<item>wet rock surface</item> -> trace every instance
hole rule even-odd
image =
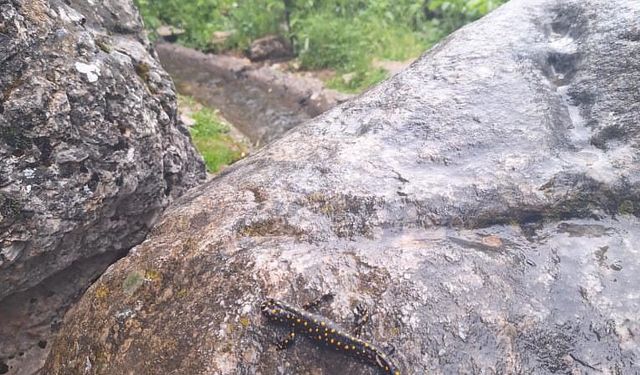
[[[191,144],[185,129],[176,121],[176,99],[173,84],[155,58],[144,35],[137,11],[130,1],[111,0],[94,4],[84,1],[0,0],[0,156],[0,354],[0,364],[14,371],[6,362],[16,360],[32,348],[47,347],[46,341],[69,303],[112,262],[142,240],[168,203],[204,178],[204,165]]]
[[[318,79],[296,75],[275,69],[268,65],[253,64],[246,59],[231,56],[207,54],[174,44],[162,43],[156,46],[161,63],[175,81],[180,93],[194,97],[200,102],[216,108],[256,146],[260,147],[280,137],[288,130],[322,113],[347,100],[351,95],[341,93],[325,88],[322,82]]]
[[[380,371],[303,338],[288,351],[276,351],[272,341],[288,333],[261,318],[259,305],[268,295],[300,306],[327,292],[336,294],[332,302],[318,307],[319,313],[349,328],[355,306],[363,303],[373,314],[362,336],[384,348],[394,346],[393,358],[406,374],[592,374],[632,374],[640,372],[639,215],[639,128],[640,36],[640,5],[634,1],[574,0],[513,0],[487,17],[453,34],[401,73],[359,97],[301,126],[181,198],[163,217],[148,239],[104,274],[65,318],[65,324],[44,368],[50,374],[111,373],[226,374],[376,374]]]

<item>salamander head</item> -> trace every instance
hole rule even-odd
[[[267,298],[261,305],[261,311],[264,316],[271,320],[279,320],[288,319],[292,316],[287,306],[280,302],[272,298]]]

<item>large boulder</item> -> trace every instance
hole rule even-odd
[[[392,357],[405,374],[585,374],[590,373],[631,374],[640,372],[640,258],[636,244],[640,241],[640,136],[640,4],[634,0],[513,0],[487,17],[453,34],[401,73],[359,97],[303,125],[178,200],[144,242],[105,273],[70,311],[46,363],[46,374],[112,374],[129,373],[198,374],[378,374],[377,369],[302,338],[287,351],[277,351],[271,341],[287,333],[260,315],[261,302],[269,296],[300,306],[330,292],[334,300],[320,305],[314,311],[349,328],[355,306],[366,305],[372,316],[361,337],[386,350],[395,347]]]
[[[176,98],[172,81],[156,60],[144,33],[138,12],[129,0],[113,0],[97,2],[74,0],[9,0],[0,2],[0,319],[0,367],[6,367],[4,360],[39,344],[44,348],[52,320],[64,313],[64,306],[112,262],[133,246],[141,242],[162,211],[171,200],[202,181],[205,177],[203,163],[191,144],[187,131],[176,120]]]

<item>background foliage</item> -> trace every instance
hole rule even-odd
[[[179,42],[206,51],[222,52],[233,50],[240,51],[248,46],[253,40],[269,34],[277,34],[290,38],[302,69],[335,69],[339,74],[352,73],[349,82],[333,81],[334,86],[347,91],[357,91],[384,78],[384,72],[371,67],[372,59],[403,60],[415,57],[455,29],[488,13],[507,0],[234,0],[135,0],[141,10],[147,27],[152,30],[161,25],[173,25],[186,30]],[[222,41],[214,36],[221,31],[229,36]]]

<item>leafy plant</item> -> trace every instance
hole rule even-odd
[[[446,32],[451,32],[467,23],[471,22],[485,15],[496,8],[506,0],[431,0],[428,7],[430,11],[440,12],[440,17],[443,27]]]
[[[292,40],[302,69],[334,69],[341,75],[353,73],[354,78],[345,84],[333,79],[334,86],[351,91],[358,91],[381,79],[383,75],[370,65],[373,59],[405,60],[418,55],[446,35],[459,27],[480,17],[494,9],[507,0],[154,0],[134,0],[140,8],[147,27],[152,30],[161,25],[172,25],[186,30],[179,40],[182,44],[203,50],[220,52],[245,49],[253,40],[269,34],[278,34]],[[222,32],[226,37],[219,40],[213,36],[217,32]]]

